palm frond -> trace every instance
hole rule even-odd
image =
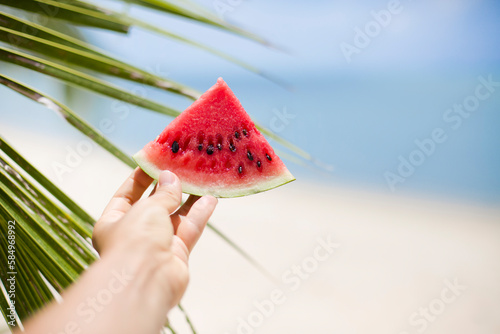
[[[118,0],[116,1],[129,3],[167,13],[189,19],[195,22],[200,22],[223,30],[254,41],[266,46],[273,47],[273,45],[268,41],[260,36],[251,33],[236,26],[230,24],[221,19],[216,15],[197,4],[191,1],[187,0],[182,1],[186,6],[181,6],[170,1],[156,0]]]
[[[92,227],[94,219],[84,210],[79,206],[42,174],[10,145],[5,139],[0,136],[0,151],[2,152],[17,165],[21,167],[24,172],[28,175],[43,188],[46,189],[49,194],[65,207],[69,208],[69,211],[63,211],[59,205],[53,205],[56,211],[55,215],[62,221],[70,223],[73,228],[86,237],[90,238],[92,234]],[[42,204],[49,206],[51,203],[47,200],[41,200]]]
[[[0,83],[37,102],[45,106],[58,114],[67,122],[89,138],[112,154],[130,167],[134,168],[136,164],[131,157],[126,154],[108,140],[96,129],[68,108],[49,96],[33,89],[15,80],[4,75],[0,74]]]
[[[8,43],[14,41],[13,45],[40,54],[64,61],[65,62],[96,72],[155,87],[183,95],[192,99],[196,99],[199,95],[199,93],[170,80],[160,78],[145,71],[140,70],[129,65],[102,55],[68,46],[7,28],[0,27],[0,40]]]
[[[153,74],[116,57],[81,39],[36,23],[22,15],[23,11],[72,28],[81,26],[110,31],[126,35],[132,27],[137,27],[208,52],[264,77],[269,77],[257,68],[217,49],[155,26],[126,14],[109,9],[90,1],[77,0],[0,0],[0,60],[58,79],[65,83],[171,117],[177,116],[180,112],[166,105],[136,95],[118,85],[105,81],[103,77],[119,78],[138,84],[155,88],[194,100],[200,96],[199,92],[178,82]],[[91,245],[93,218],[39,171],[0,135],[0,232],[6,236],[9,232],[9,224],[15,221],[16,245],[16,260],[14,268],[10,268],[4,260],[0,261],[0,304],[4,318],[8,319],[7,309],[12,301],[6,292],[8,285],[8,273],[15,271],[18,284],[16,292],[16,318],[21,322],[53,299],[52,286],[59,293],[77,279],[81,272],[98,257]],[[74,111],[45,93],[0,72],[0,83],[55,112],[69,124],[131,168],[137,166],[131,157],[110,141]],[[266,46],[272,46],[266,40],[226,22],[204,8],[188,0],[173,1],[163,0],[114,0],[118,3],[153,9],[158,12],[183,18],[244,37]],[[281,155],[302,164],[313,159],[308,153],[256,123],[261,132],[290,150],[292,154],[276,151]],[[209,228],[267,277],[274,279],[262,266],[210,222]],[[0,243],[0,257],[7,260],[9,253],[7,238],[1,238]],[[184,309],[180,306],[193,332],[194,328]],[[16,12],[8,7],[22,10]]]
[[[0,46],[0,60],[18,65],[62,80],[66,82],[115,99],[153,111],[170,116],[175,117],[181,113],[170,107],[162,105],[156,102],[143,98],[97,78],[79,71],[72,69],[38,57],[32,56],[26,53],[5,48]]]
[[[0,20],[1,26],[20,32],[22,32],[50,41],[85,51],[94,53],[102,56],[106,56],[112,59],[113,57],[105,55],[105,52],[92,45],[72,36],[33,22],[24,19],[15,15],[0,10]],[[15,39],[9,40],[10,44],[16,46]]]
[[[78,25],[105,29],[117,32],[126,33],[129,31],[130,25],[119,16],[87,3],[81,2],[82,6],[78,6],[73,3],[64,3],[63,1],[43,0],[0,0],[0,4],[3,5],[39,14],[46,16],[71,22]]]
[[[0,158],[0,211],[2,235],[6,236],[13,232],[15,242],[14,247],[8,249],[7,238],[2,238],[1,243],[2,260],[2,283],[4,287],[8,286],[7,276],[15,276],[16,282],[16,297],[15,304],[18,317],[22,320],[31,315],[53,298],[44,278],[58,291],[62,290],[73,282],[79,275],[96,257],[95,252],[89,243],[84,240],[88,233],[81,234],[74,229],[67,219],[57,213],[66,213],[67,218],[78,213],[67,214],[71,210],[45,195],[47,191],[43,186],[26,177],[27,171],[23,169],[23,163],[16,164],[9,156],[10,150],[4,150],[6,143],[2,141],[2,158]],[[3,305],[13,303],[9,296],[4,295],[1,299]],[[13,261],[4,261],[10,254]]]
[[[61,4],[51,4],[55,1],[39,0],[35,0],[40,2],[39,6],[28,7],[31,9],[38,9],[37,13],[42,14],[52,11],[55,13],[53,18],[61,18],[56,14],[60,13],[59,8],[61,6],[68,10],[75,7],[78,8],[83,8],[80,10],[90,10],[95,12],[94,15],[103,15],[100,13],[106,13],[106,15],[114,18],[127,27],[136,26],[153,32],[174,40],[200,49],[213,54],[238,65],[250,71],[263,76],[267,75],[261,72],[258,68],[216,49],[171,32],[165,30],[139,19],[133,18],[107,9],[103,9],[86,3],[81,1],[65,0],[71,5]],[[60,6],[55,8],[49,7],[51,9],[41,10],[40,8],[40,4],[48,5],[47,2],[52,6]],[[9,6],[19,8],[23,8],[22,4],[17,4],[17,7],[10,4],[10,1],[7,1]],[[79,23],[74,21],[69,18],[64,19],[73,23]],[[1,2],[6,0],[0,0]]]

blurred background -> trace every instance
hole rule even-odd
[[[159,26],[170,29],[241,58],[264,71],[272,81],[204,52],[134,28],[128,36],[82,29],[85,37],[110,53],[150,71],[205,91],[223,76],[250,115],[264,125],[313,155],[317,161],[307,166],[284,160],[299,181],[271,192],[242,199],[222,200],[213,221],[254,257],[280,282],[276,286],[215,236],[208,233],[193,256],[193,279],[185,300],[200,333],[489,333],[500,332],[500,147],[500,5],[493,0],[379,1],[329,1],[197,0],[223,18],[270,40],[278,49],[267,48],[247,40],[175,18],[166,19],[152,11],[120,8]],[[53,161],[64,161],[68,145],[73,147],[84,138],[52,112],[1,86],[0,131],[21,151],[32,157],[37,166],[97,217],[114,190],[129,170],[100,149],[62,179],[54,172]],[[129,154],[135,153],[165,128],[170,118],[133,107],[124,119],[116,102],[85,91],[66,87],[55,80],[0,63],[3,72],[40,88],[59,98],[97,127],[102,119],[111,119],[115,125],[107,137]],[[282,276],[294,265],[300,265],[315,252],[319,239],[329,236],[340,244],[338,251],[312,271],[298,291],[290,291]],[[123,87],[182,110],[191,102],[122,81]],[[286,301],[267,316],[254,303],[266,299],[275,288],[285,291]],[[443,291],[455,280],[467,287],[456,303],[439,302]],[[420,313],[420,309],[431,308],[428,318]],[[114,6],[113,1],[99,1],[99,5]]]
[[[175,18],[167,20],[153,11],[130,9],[132,13],[157,25],[193,38],[236,56],[261,69],[271,77],[287,84],[290,90],[286,90],[270,81],[215,56],[138,29],[132,30],[130,36],[84,30],[86,38],[115,55],[160,75],[166,76],[204,91],[214,84],[219,75],[225,79],[251,115],[260,122],[309,152],[320,161],[335,168],[333,173],[322,173],[291,165],[292,171],[302,178],[311,178],[334,185],[340,183],[373,188],[383,192],[391,190],[384,174],[389,172],[397,173],[400,155],[406,158],[417,148],[414,141],[429,138],[434,128],[442,128],[448,137],[406,180],[395,187],[398,193],[415,192],[491,204],[500,204],[500,161],[498,132],[500,93],[496,92],[480,103],[479,107],[454,130],[455,121],[444,121],[445,112],[475,92],[479,76],[500,81],[500,41],[496,33],[500,27],[500,7],[495,1],[401,1],[385,27],[373,29],[374,12],[388,12],[387,2],[357,1],[317,1],[312,4],[295,1],[235,1],[230,3],[222,1],[199,1],[226,19],[265,37],[288,52],[278,52],[237,37]],[[163,116],[146,112],[131,112],[126,121],[120,121],[109,135],[112,141],[132,155],[164,128],[170,120]],[[40,121],[53,127],[63,123],[41,107],[36,111],[32,103],[1,88],[3,99],[2,124],[31,124],[38,129]],[[103,117],[116,118],[115,101],[78,90],[66,103],[84,115],[87,120],[97,126]],[[174,98],[154,89],[149,90],[126,83],[131,89],[182,110],[189,105],[189,101]],[[364,31],[370,28],[367,46],[355,39],[358,29]],[[43,86],[53,85],[53,95],[59,95],[59,84],[39,75]],[[285,122],[273,120],[280,114],[289,115]],[[102,3],[112,7],[113,1]],[[17,112],[5,112],[15,107]]]

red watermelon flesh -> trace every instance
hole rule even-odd
[[[152,177],[158,179],[161,170],[169,170],[177,174],[182,182],[183,192],[198,195],[210,195],[218,197],[235,197],[248,195],[268,190],[292,181],[295,179],[261,133],[256,129],[255,125],[227,84],[220,77],[216,84],[206,92],[180,115],[170,123],[156,139],[148,144],[133,157],[141,168]]]

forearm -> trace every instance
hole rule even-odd
[[[68,334],[79,333],[158,333],[165,321],[166,314],[173,303],[171,293],[161,282],[161,277],[163,261],[162,256],[170,255],[144,248],[139,249],[135,248],[134,253],[126,251],[116,251],[106,254],[89,268],[76,283],[63,294],[64,301],[60,304],[54,303],[28,321],[25,328],[28,334],[37,333],[49,334],[62,333]]]

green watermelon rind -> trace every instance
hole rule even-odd
[[[182,192],[188,194],[200,196],[209,195],[220,198],[229,198],[246,196],[262,192],[273,189],[291,182],[295,180],[292,174],[286,169],[282,174],[253,185],[251,186],[239,187],[235,185],[230,188],[226,186],[218,189],[208,189],[205,187],[200,187],[186,182],[182,182]],[[144,150],[141,150],[133,156],[133,158],[144,172],[157,181],[162,170],[160,169],[148,159]]]

